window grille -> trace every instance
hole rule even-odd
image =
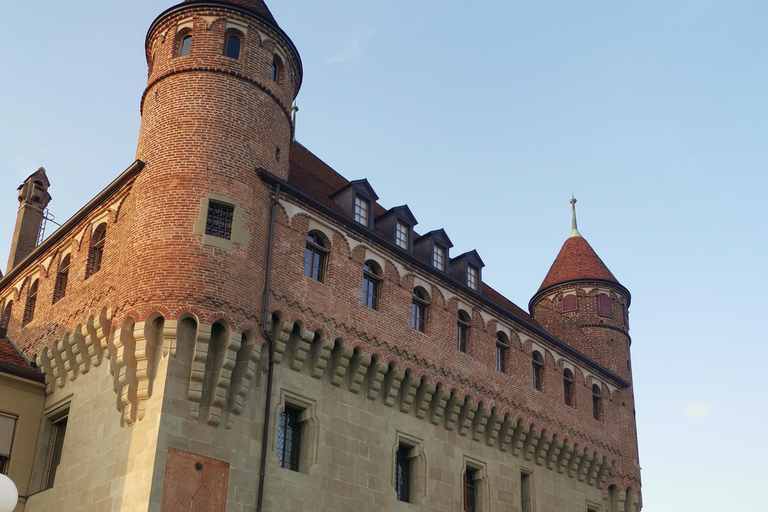
[[[299,471],[301,444],[301,426],[300,419],[301,411],[286,406],[284,411],[280,414],[277,444],[277,450],[280,467],[294,471]]]
[[[231,238],[234,210],[234,206],[214,201],[209,201],[205,235],[212,236],[229,240]]]
[[[395,479],[395,485],[398,501],[411,502],[411,472],[412,462],[409,453],[411,448],[401,445],[396,454]]]

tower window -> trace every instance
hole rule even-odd
[[[52,422],[52,429],[50,441],[50,455],[48,461],[48,466],[45,481],[45,490],[53,487],[57,470],[60,463],[67,426],[68,416],[65,415]]]
[[[68,280],[68,276],[70,264],[70,255],[68,254],[61,259],[57,273],[53,297],[53,303],[56,303],[66,295],[66,291]]]
[[[87,278],[96,273],[101,269],[103,259],[106,233],[106,224],[100,224],[93,232],[91,236],[91,243],[89,252],[88,265],[86,271],[86,278]]]
[[[576,295],[565,295],[562,302],[563,308],[563,312],[572,312],[578,310],[578,299]]]
[[[458,314],[456,342],[456,349],[464,353],[468,353],[468,345],[471,319],[468,313],[461,309]]]
[[[520,478],[521,486],[521,512],[533,512],[533,490],[532,475],[525,472],[521,472],[521,480]]]
[[[404,249],[408,250],[409,246],[409,227],[402,222],[398,221],[396,228],[396,245]]]
[[[187,56],[191,54],[192,35],[188,34],[183,37],[181,43],[180,47],[179,56]]]
[[[505,374],[507,370],[507,361],[509,345],[508,339],[505,333],[499,331],[496,336],[496,370]]]
[[[433,260],[432,262],[434,267],[441,271],[445,271],[445,250],[442,246],[434,245],[433,254]]]
[[[286,405],[285,410],[280,414],[278,435],[277,442],[277,450],[280,467],[294,471],[299,471],[301,446],[301,423],[300,421],[301,411]]]
[[[564,401],[565,405],[573,407],[574,380],[574,376],[572,371],[566,367],[563,374],[564,394]]]
[[[273,82],[277,83],[281,83],[281,78],[283,66],[281,61],[278,56],[274,55],[270,70],[270,78]]]
[[[475,481],[477,471],[468,467],[465,469],[464,488],[464,512],[477,512],[477,492]]]
[[[398,500],[404,502],[411,502],[412,461],[410,455],[411,447],[400,444],[396,453],[395,468],[395,488]]]
[[[209,201],[207,217],[205,234],[224,239],[231,239],[234,210],[234,206],[227,204],[211,200]]]
[[[428,307],[428,297],[425,291],[422,288],[418,287],[413,290],[412,306],[411,327],[414,329],[421,332],[425,332]]]
[[[28,291],[27,299],[23,318],[22,325],[25,325],[33,321],[34,317],[35,310],[37,297],[38,288],[38,284],[39,280],[36,279],[31,285]]]
[[[468,265],[467,270],[467,284],[470,288],[474,290],[478,290],[478,269],[472,265]]]
[[[602,394],[600,386],[596,384],[593,384],[592,389],[593,411],[593,415],[594,419],[598,420],[602,420]]]
[[[378,309],[379,305],[380,288],[382,279],[380,275],[381,273],[378,265],[372,261],[367,261],[364,266],[363,278],[362,303],[369,308]]]
[[[322,237],[316,232],[308,234],[305,252],[304,269],[304,275],[322,283],[324,278],[326,259],[328,252]]]
[[[2,312],[2,315],[0,315],[0,338],[4,338],[7,334],[7,330],[9,325],[10,320],[12,311],[13,302],[9,301],[6,305]]]
[[[544,358],[540,352],[534,350],[532,358],[532,388],[542,392],[543,386]]]
[[[241,45],[242,41],[239,36],[229,34],[227,38],[225,46],[225,56],[234,59],[239,60],[241,51]]]
[[[369,219],[369,204],[366,200],[359,196],[355,196],[354,220],[368,227]]]
[[[18,417],[0,413],[0,474],[7,474],[8,466],[17,418]]]
[[[613,318],[612,303],[611,299],[609,295],[601,292],[598,296],[598,310],[599,316],[610,318]]]

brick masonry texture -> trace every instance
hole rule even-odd
[[[26,512],[34,512],[62,504],[67,511],[160,511],[168,447],[229,463],[226,511],[254,510],[265,402],[267,346],[261,332],[267,328],[279,350],[273,394],[273,423],[288,392],[315,403],[316,455],[300,473],[279,468],[271,431],[264,510],[410,510],[396,500],[392,486],[392,455],[399,432],[423,440],[426,490],[418,510],[460,511],[462,472],[468,460],[483,466],[485,510],[520,510],[520,471],[534,474],[538,510],[584,511],[588,501],[613,512],[640,510],[640,475],[635,428],[629,329],[624,316],[630,297],[596,255],[573,275],[574,256],[564,249],[587,241],[568,242],[553,266],[556,276],[532,301],[530,315],[485,285],[481,296],[452,279],[412,264],[412,257],[381,241],[380,234],[339,220],[340,208],[327,196],[348,182],[292,139],[291,106],[302,80],[299,56],[277,27],[235,9],[188,2],[155,21],[147,37],[148,85],[141,98],[142,118],[136,157],[146,165],[90,211],[55,244],[38,248],[34,261],[0,280],[0,303],[11,311],[6,333],[26,356],[46,362],[47,406],[71,399],[70,422],[57,485],[28,501]],[[231,250],[210,245],[193,229],[208,195],[227,198],[242,216],[243,243],[233,242]],[[306,236],[319,229],[330,245],[322,283],[303,275]],[[372,310],[361,303],[363,265],[371,258],[383,262],[379,307]],[[262,323],[272,203],[276,179],[285,187],[276,209],[268,325]],[[426,332],[410,328],[412,293],[417,284],[430,294]],[[107,224],[102,269],[86,278],[93,229]],[[546,465],[557,460],[557,441],[585,454],[571,475]],[[533,435],[507,451],[495,436],[512,422]],[[454,349],[459,308],[472,316],[467,354]],[[59,260],[67,253],[71,259],[66,295],[52,302]],[[501,330],[511,338],[506,373],[495,371],[496,334]],[[21,326],[26,296],[33,279],[40,280],[34,320]],[[225,36],[235,30],[245,41],[240,60],[223,56]],[[531,388],[533,350],[545,354],[542,391]],[[563,372],[568,367],[575,375],[574,407],[564,405]],[[447,391],[444,407],[456,415],[431,421],[440,402],[428,399],[436,389]],[[592,415],[592,384],[602,389],[601,420]],[[610,296],[613,318],[598,315],[598,293]],[[233,2],[272,19],[262,1]],[[577,294],[578,310],[563,314],[562,295]],[[191,56],[178,56],[181,36],[193,34]],[[276,83],[269,76],[275,54],[283,64]],[[215,343],[217,325],[227,332],[218,353]],[[606,458],[604,479],[597,478],[597,458]]]

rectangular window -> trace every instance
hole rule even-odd
[[[532,477],[529,473],[521,472],[521,512],[533,512],[533,494]]]
[[[433,252],[433,266],[441,271],[445,271],[445,252],[444,248],[435,244]]]
[[[7,474],[11,450],[17,417],[1,413],[0,414],[0,474]]]
[[[478,288],[478,269],[470,265],[469,267],[468,265],[467,282],[468,286],[476,291]]]
[[[65,438],[68,416],[64,415],[53,422],[53,427],[51,435],[50,454],[44,488],[47,489],[53,487],[56,473],[60,462]]]
[[[612,306],[612,302],[610,296],[601,292],[598,296],[598,310],[599,316],[610,318],[613,318]]]
[[[508,348],[505,344],[497,343],[496,348],[496,370],[503,373],[506,373],[506,369],[507,354]]]
[[[300,421],[301,411],[286,405],[285,410],[280,414],[277,444],[277,448],[279,463],[280,467],[294,471],[299,471],[301,446],[301,423]]]
[[[398,220],[396,228],[396,245],[404,249],[409,250],[409,229],[407,225],[399,221]]]
[[[411,503],[412,460],[410,456],[411,446],[400,445],[396,453],[395,470],[395,487],[397,495],[397,499],[400,501]]]
[[[368,227],[368,208],[369,210],[368,202],[360,197],[355,197],[354,220]]]
[[[210,200],[209,202],[205,234],[212,236],[229,240],[231,238],[233,218],[234,206]]]
[[[467,467],[465,471],[464,494],[464,512],[477,512],[477,495],[475,482],[476,470]]]

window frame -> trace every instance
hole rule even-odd
[[[395,245],[400,248],[405,250],[409,250],[410,244],[409,245],[410,233],[410,226],[397,218],[395,226]]]
[[[415,287],[412,292],[411,323],[411,328],[420,332],[426,332],[426,326],[428,319],[429,301],[429,297],[425,290],[420,287]]]
[[[211,237],[220,238],[224,240],[232,240],[232,234],[235,222],[235,212],[236,206],[226,202],[213,199],[209,199],[205,230],[204,234]]]
[[[563,296],[562,305],[562,312],[573,312],[578,311],[578,296],[575,294],[567,294]]]
[[[498,331],[496,335],[496,344],[495,367],[496,371],[503,373],[507,373],[508,366],[509,342],[507,335],[502,331]]]
[[[304,262],[304,276],[321,283],[325,283],[327,263],[329,253],[329,249],[325,247],[326,241],[324,236],[319,231],[310,231],[307,235]],[[318,260],[316,266],[316,255]],[[308,262],[308,256],[310,259]]]
[[[179,40],[178,44],[177,57],[181,57],[190,56],[192,47],[193,39],[193,35],[191,30],[183,30],[179,35]],[[185,54],[185,41],[189,41],[188,47]]]
[[[362,304],[368,308],[375,310],[379,309],[381,294],[381,287],[383,278],[380,274],[381,270],[378,264],[373,260],[367,260],[364,265],[363,272],[362,297]]]
[[[302,441],[303,427],[301,419],[303,410],[291,404],[286,403],[278,418],[277,454],[279,467],[292,471],[301,472]],[[286,443],[289,427],[290,429],[290,448],[286,458]],[[289,419],[292,420],[293,425],[289,425]]]
[[[8,453],[4,454],[0,453],[0,474],[7,475],[9,470],[11,456],[13,449],[13,445],[18,424],[18,415],[0,412],[0,417],[4,417],[13,421],[13,427],[10,434],[10,438],[8,446]]]
[[[598,421],[603,421],[602,401],[603,397],[602,393],[602,389],[600,385],[596,383],[593,383],[592,388],[592,396],[593,414],[593,418]]]
[[[46,460],[46,468],[43,481],[43,489],[51,489],[55,484],[55,478],[62,459],[64,444],[66,440],[66,433],[68,425],[69,411],[68,407],[64,413],[48,420],[51,424],[51,430],[49,440],[49,451]]]
[[[223,56],[238,61],[241,59],[243,51],[244,44],[244,40],[243,36],[239,33],[232,30],[228,30],[225,34],[225,36]],[[238,40],[237,56],[236,57],[229,55],[231,39],[233,38]]]
[[[412,503],[413,471],[413,459],[410,454],[413,447],[406,445],[401,442],[395,454],[395,488],[397,500],[406,503]]]
[[[569,368],[565,368],[563,372],[563,380],[564,400],[564,404],[570,407],[575,407],[574,400],[575,377],[573,372]]]
[[[465,465],[463,492],[463,512],[478,512],[478,487],[475,483],[477,474],[479,470]],[[469,492],[470,488],[472,495],[470,499]]]
[[[39,287],[39,278],[35,278],[30,285],[27,292],[27,300],[26,298],[24,313],[22,321],[22,327],[34,321],[35,312]]]
[[[456,350],[467,354],[469,350],[469,345],[471,325],[471,315],[464,310],[459,310],[457,316]]]
[[[473,265],[467,264],[467,286],[473,290],[477,291],[478,289],[479,273],[479,269]]]
[[[531,383],[534,390],[543,391],[544,373],[545,358],[539,350],[534,350],[532,354],[532,379]]]
[[[446,264],[445,266],[446,258],[446,252],[445,248],[440,245],[435,243],[433,247],[433,251],[432,264],[436,269],[442,272],[446,272]]]
[[[353,219],[364,226],[369,227],[370,225],[371,202],[358,194],[354,194],[353,213]]]
[[[71,263],[71,254],[67,253],[61,258],[57,269],[56,278],[52,300],[52,304],[54,304],[66,296],[66,290],[68,283],[68,279]]]
[[[598,316],[606,318],[613,318],[613,307],[612,300],[609,294],[602,292],[597,294],[598,310]]]
[[[101,222],[92,230],[89,245],[88,261],[85,278],[87,279],[101,270],[105,251],[107,226],[106,222]]]

